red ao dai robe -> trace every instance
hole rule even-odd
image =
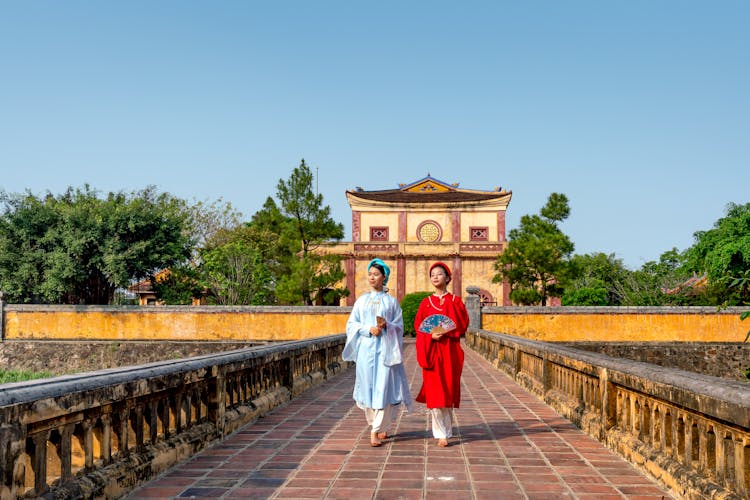
[[[417,361],[422,369],[423,386],[416,398],[417,402],[425,403],[428,408],[444,408],[451,407],[458,408],[460,403],[460,381],[464,360],[464,353],[460,344],[460,336],[465,333],[469,323],[468,313],[460,297],[449,293],[443,296],[443,305],[437,296],[426,297],[421,303],[415,319]],[[441,314],[449,317],[456,323],[456,328],[446,333],[438,340],[434,340],[429,333],[417,331],[423,319],[434,314]]]

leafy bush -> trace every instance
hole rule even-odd
[[[567,306],[604,306],[609,305],[608,300],[608,292],[606,288],[602,287],[583,287],[577,289],[565,292],[562,298],[562,305]]]
[[[416,336],[416,332],[414,329],[414,322],[418,308],[424,298],[430,296],[432,292],[415,292],[410,294],[405,295],[401,302],[401,306],[403,314],[404,328],[404,336],[408,335],[414,337]]]
[[[36,372],[21,370],[0,370],[0,384],[19,382],[33,379],[54,377],[54,375],[47,372]]]

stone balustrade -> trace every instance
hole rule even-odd
[[[708,498],[735,499],[750,498],[750,386],[745,382],[731,381],[700,374],[637,362],[477,329],[467,332],[467,344],[588,433],[664,483],[682,498]]]
[[[224,436],[349,366],[340,359],[346,336],[342,334],[309,340],[287,342],[189,358],[4,385],[0,395],[0,496],[3,500],[24,497],[65,498],[116,498]]]

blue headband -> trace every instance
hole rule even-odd
[[[372,266],[375,265],[382,267],[385,277],[384,284],[387,284],[389,278],[390,272],[390,268],[386,265],[384,261],[378,258],[375,258],[369,262],[367,269],[369,271]]]

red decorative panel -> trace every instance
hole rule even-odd
[[[389,241],[389,228],[381,226],[370,226],[370,236],[369,241]]]
[[[489,241],[489,228],[485,226],[483,227],[470,227],[469,231],[470,241]]]

